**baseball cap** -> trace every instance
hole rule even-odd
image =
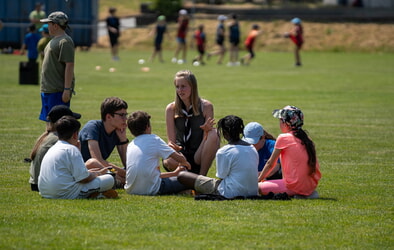
[[[57,24],[61,26],[67,26],[68,22],[68,16],[64,13],[60,11],[55,11],[57,12],[52,12],[47,18],[39,20],[41,21],[39,22],[45,23],[52,22]]]
[[[303,124],[304,115],[300,109],[294,106],[288,105],[283,108],[274,110],[272,113],[275,118],[277,118],[281,119],[286,122],[289,123],[293,130],[294,129],[301,128]]]
[[[243,140],[249,143],[250,144],[256,144],[264,134],[264,130],[261,124],[260,124],[256,122],[249,122],[245,127],[243,133],[244,131],[244,135]]]
[[[179,12],[180,15],[187,15],[187,10],[183,9],[182,8]]]
[[[43,32],[43,31],[47,33],[49,33],[48,26],[48,24],[46,23],[43,25],[42,26],[39,30],[39,32]]]
[[[163,15],[160,15],[157,19],[159,21],[163,21],[167,18]]]
[[[224,15],[219,15],[218,18],[219,21],[223,21],[227,19],[228,18]]]
[[[53,107],[48,114],[47,119],[49,121],[53,123],[54,123],[58,120],[63,116],[67,116],[65,115],[71,116],[77,119],[79,119],[81,118],[81,114],[72,112],[70,108],[65,105],[57,105]]]
[[[301,19],[300,19],[296,17],[297,18],[293,18],[291,21],[292,23],[297,24],[301,24]]]

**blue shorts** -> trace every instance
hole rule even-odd
[[[165,178],[161,179],[161,183],[159,191],[157,194],[160,195],[165,195],[176,194],[182,191],[189,189],[189,188],[180,183],[177,179],[177,177],[168,177],[170,178]]]
[[[185,38],[177,37],[176,39],[178,43],[183,44],[187,43],[186,42],[186,39]]]
[[[48,121],[47,118],[49,112],[52,108],[53,107],[57,105],[65,105],[69,107],[70,107],[70,102],[66,103],[63,102],[62,99],[63,92],[57,92],[55,93],[41,93],[42,108],[41,111],[39,118],[40,120],[44,121]]]

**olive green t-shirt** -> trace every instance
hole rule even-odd
[[[44,60],[42,65],[41,80],[41,92],[46,93],[50,93],[63,92],[65,79],[65,71],[66,63],[72,62],[73,64],[74,60],[75,52],[73,40],[67,35],[62,35],[64,36],[54,37],[45,48],[44,53]],[[74,88],[74,84],[75,80],[73,75],[72,86],[70,87]]]

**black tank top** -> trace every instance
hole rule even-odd
[[[175,119],[176,135],[176,143],[184,148],[182,151],[191,152],[189,151],[196,152],[203,138],[203,130],[199,127],[205,123],[205,118],[204,118],[202,109],[203,101],[201,103],[199,110],[199,115],[197,116],[193,115],[188,118],[184,116],[180,116]],[[187,118],[191,133],[190,136],[186,141],[185,136],[185,132],[187,129],[185,123]]]

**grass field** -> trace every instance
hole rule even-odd
[[[100,118],[99,107],[102,100],[109,96],[119,96],[129,103],[129,111],[144,110],[152,115],[153,132],[165,139],[164,108],[174,97],[173,76],[179,69],[190,69],[196,74],[201,96],[213,102],[216,120],[226,115],[233,114],[242,117],[245,123],[256,120],[275,136],[280,132],[277,119],[271,117],[271,111],[289,104],[298,106],[305,114],[305,127],[315,142],[323,176],[318,188],[321,198],[316,200],[266,201],[196,201],[190,196],[145,197],[127,195],[120,189],[120,198],[115,200],[47,200],[32,192],[28,183],[29,165],[22,160],[29,155],[33,142],[44,130],[44,124],[37,119],[40,108],[39,86],[18,85],[18,62],[26,58],[20,56],[0,55],[0,82],[2,89],[0,96],[0,249],[245,249],[264,249],[268,248],[297,249],[394,249],[393,213],[394,119],[394,54],[386,54],[306,52],[302,54],[304,67],[294,68],[292,53],[258,53],[255,61],[249,67],[229,67],[214,64],[215,57],[207,66],[197,67],[156,62],[144,65],[137,64],[139,58],[148,59],[150,51],[121,51],[121,62],[111,62],[108,50],[76,53],[76,96],[72,97],[72,110],[82,113],[81,123]],[[141,72],[141,66],[150,66],[150,72]],[[119,164],[120,160],[115,154],[110,160]],[[213,177],[215,173],[215,164],[208,174]],[[113,74],[107,70],[111,67],[117,68]],[[166,50],[165,57],[170,58],[172,53]],[[97,65],[103,68],[99,71],[94,70]]]

